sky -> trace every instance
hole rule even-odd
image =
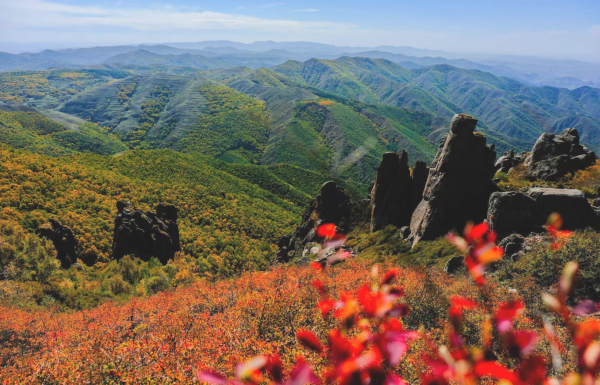
[[[213,1],[191,0],[0,0],[0,50],[17,52],[26,49],[125,44],[231,40],[246,43],[265,40],[284,41],[307,41],[349,46],[375,47],[381,45],[408,46],[454,52],[529,55],[579,58],[600,55],[600,0],[347,0],[259,1],[223,0]]]

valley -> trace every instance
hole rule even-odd
[[[550,383],[537,379],[593,370],[582,366],[585,349],[577,334],[594,329],[589,342],[597,355],[597,313],[600,236],[600,92],[593,78],[564,80],[571,88],[553,87],[562,81],[545,71],[529,73],[524,59],[501,67],[499,58],[430,57],[441,52],[401,47],[338,47],[308,43],[233,43],[219,42],[110,46],[0,55],[0,167],[0,378],[8,383],[195,383],[269,385],[316,383],[395,385],[407,383],[445,384],[463,368],[471,383],[489,383],[489,376],[506,384]],[[451,376],[435,371],[445,364],[452,365]],[[581,64],[570,63],[588,76],[593,71]]]

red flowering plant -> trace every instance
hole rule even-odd
[[[476,301],[458,296],[450,297],[447,346],[437,346],[426,333],[405,329],[401,319],[411,311],[401,300],[404,294],[402,287],[394,285],[399,272],[392,268],[380,280],[376,265],[372,270],[372,284],[364,285],[354,292],[343,292],[335,299],[319,278],[312,283],[319,294],[317,305],[323,319],[337,321],[337,327],[320,337],[310,330],[296,331],[296,341],[306,349],[319,355],[324,364],[318,375],[303,357],[298,357],[296,365],[286,374],[279,355],[259,356],[239,366],[234,380],[228,380],[216,373],[199,372],[197,376],[199,380],[217,385],[229,383],[257,385],[265,383],[298,385],[302,384],[379,385],[399,385],[407,383],[396,373],[412,342],[418,339],[427,347],[420,357],[426,368],[421,375],[421,382],[425,385],[489,383],[490,378],[501,385],[561,384],[557,379],[547,377],[548,364],[544,356],[536,351],[537,342],[543,337],[552,344],[554,351],[564,351],[550,325],[546,323],[542,333],[514,328],[515,321],[526,311],[521,300],[511,300],[494,305],[490,300]],[[590,301],[581,302],[572,310],[565,304],[575,282],[577,263],[568,263],[560,280],[557,293],[543,298],[549,309],[560,316],[568,327],[578,353],[577,362],[579,372],[565,377],[561,383],[568,385],[593,385],[600,371],[600,342],[595,341],[600,334],[600,321],[589,319],[578,322],[575,318],[596,311],[600,306]],[[503,250],[495,244],[496,237],[486,224],[474,225],[468,224],[462,237],[449,234],[448,239],[465,254],[465,264],[482,297],[486,298],[486,281],[484,275],[487,265],[502,258]],[[468,346],[462,334],[465,312],[480,310],[485,314],[481,327],[482,345],[477,347]],[[553,227],[548,226],[548,233],[554,239],[561,239],[558,248],[568,239],[568,234],[560,232],[559,218],[555,220]],[[333,226],[319,230],[326,242],[338,236]],[[312,267],[320,274],[332,264],[313,263]],[[510,359],[501,361],[495,353],[501,353]],[[492,349],[499,346],[504,352]]]
[[[377,279],[378,273],[376,265],[372,270],[374,284],[361,286],[356,292],[342,293],[338,299],[331,297],[320,279],[316,279],[313,284],[320,296],[317,306],[325,319],[332,317],[339,321],[338,327],[328,332],[324,343],[311,330],[299,330],[296,334],[297,341],[308,350],[320,354],[326,362],[320,379],[300,356],[296,365],[290,372],[288,379],[284,382],[283,375],[284,371],[279,356],[275,355],[270,357],[260,356],[238,367],[236,379],[230,382],[217,373],[200,372],[197,376],[199,380],[216,385],[222,385],[226,383],[241,383],[250,384],[269,383],[276,384],[337,383],[343,385],[357,384],[382,385],[398,385],[406,383],[393,370],[400,362],[408,350],[410,342],[420,336],[418,332],[406,330],[400,319],[409,313],[408,307],[399,301],[404,293],[403,288],[393,285],[398,273],[394,268],[387,272],[381,280]],[[318,230],[318,235],[326,239],[326,243],[340,236],[331,225],[323,225]],[[328,259],[327,267],[349,257],[349,254],[339,252]],[[314,262],[311,266],[321,273],[326,267]]]

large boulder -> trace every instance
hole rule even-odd
[[[528,195],[518,192],[494,192],[489,199],[488,216],[488,222],[491,228],[497,233],[499,238],[502,239],[510,234],[515,233],[526,235],[534,231],[539,230],[536,226],[537,221],[537,205],[534,198]],[[539,225],[546,224],[545,221]]]
[[[480,222],[486,218],[489,195],[498,188],[491,182],[495,172],[494,162],[496,157],[493,145],[487,146],[485,135],[474,132],[478,120],[464,114],[454,115],[452,120],[449,133],[444,136],[435,158],[430,167],[428,179],[423,194],[423,198],[413,214],[410,225],[414,245],[421,240],[434,239],[454,229],[462,229],[468,220]]]
[[[383,154],[383,159],[378,169],[373,189],[371,193],[371,204],[372,208],[371,227],[372,232],[380,230],[384,228],[388,225],[393,225],[399,228],[409,224],[412,213],[410,207],[411,189],[412,181],[408,164],[408,155],[405,150],[400,154],[391,152]]]
[[[506,174],[508,174],[511,169],[523,163],[524,163],[526,157],[526,153],[521,153],[516,156],[513,149],[507,152],[501,157],[497,161],[495,165],[497,171],[500,171]]]
[[[600,229],[600,217],[589,203],[581,191],[572,189],[534,188],[525,193],[513,192],[496,192],[490,197],[488,213],[488,221],[490,228],[496,232],[500,240],[513,233],[527,235],[533,232],[543,232],[549,216],[557,211],[563,218],[563,229],[570,230],[583,229],[589,227]]]
[[[179,239],[179,231],[177,223],[177,207],[161,203],[157,206],[157,210],[144,212],[138,209],[133,208],[129,202],[118,201],[117,206],[118,213],[115,221],[113,243],[112,249],[114,258],[118,260],[127,255],[133,255],[145,261],[155,257],[163,264],[174,258],[175,253],[181,250]]]
[[[59,259],[63,268],[68,268],[73,264],[77,262],[76,241],[72,231],[68,226],[62,224],[54,219],[50,219],[48,223],[40,226],[35,232],[36,235],[51,240],[57,252],[57,259]]]
[[[548,133],[542,134],[535,144],[530,154],[526,158],[525,163],[529,170],[528,177],[531,179],[554,181],[566,175],[586,168],[592,165],[596,162],[597,158],[596,154],[580,144],[579,132],[573,128],[568,128],[558,135]]]
[[[317,241],[321,241],[317,234],[317,229],[321,224],[334,223],[337,227],[337,231],[344,234],[349,232],[353,222],[353,206],[348,195],[344,189],[340,187],[333,181],[328,181],[321,188],[320,193],[312,202],[310,206],[306,209],[302,218],[302,224],[297,227],[293,235],[284,236],[279,242],[279,249],[276,255],[274,262],[287,262],[293,258],[298,249],[303,248],[305,244]]]

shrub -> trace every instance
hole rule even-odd
[[[584,170],[577,171],[572,177],[570,181],[570,187],[583,191],[587,197],[592,198],[598,196],[600,187],[600,160],[597,160],[595,165],[591,166]]]
[[[125,280],[131,284],[135,284],[139,282],[142,276],[141,273],[141,268],[140,266],[141,262],[139,259],[135,259],[128,255],[122,258],[119,262],[121,275]]]
[[[110,279],[109,284],[110,291],[115,295],[125,294],[129,294],[132,290],[132,286],[121,277],[122,276],[117,275]]]
[[[536,284],[542,287],[549,287],[557,281],[565,264],[570,261],[576,261],[580,266],[579,283],[574,293],[574,298],[588,298],[596,300],[600,300],[600,264],[600,234],[589,230],[574,233],[570,241],[560,248],[554,249],[550,247],[548,242],[536,242],[531,251],[527,253],[518,261],[508,267],[512,273],[522,277],[533,277]]]
[[[147,294],[150,294],[166,290],[170,287],[170,281],[167,275],[162,272],[158,272],[157,275],[149,277],[145,282],[145,286]]]

